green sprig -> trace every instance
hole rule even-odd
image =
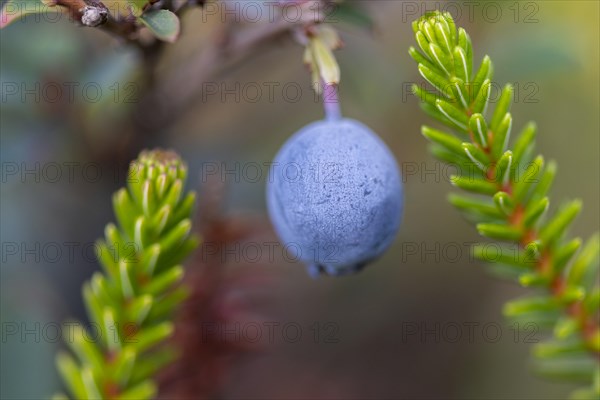
[[[541,156],[532,157],[536,132],[536,124],[528,123],[509,148],[513,121],[510,111],[513,95],[512,85],[505,86],[493,111],[488,118],[493,67],[491,59],[486,55],[476,73],[473,67],[473,52],[470,37],[462,27],[457,30],[451,14],[436,11],[425,15],[412,24],[419,50],[412,46],[408,52],[418,64],[418,71],[436,90],[432,93],[414,84],[413,92],[421,99],[422,109],[453,131],[449,133],[423,126],[423,134],[432,144],[432,152],[442,160],[453,162],[463,170],[451,180],[454,185],[475,195],[470,197],[451,195],[450,202],[476,223],[480,234],[489,238],[519,244],[522,254],[516,257],[512,254],[500,254],[493,258],[494,268],[515,277],[522,285],[537,288],[538,294],[509,302],[504,309],[505,315],[516,320],[553,326],[554,338],[535,347],[533,352],[539,372],[550,376],[583,381],[587,386],[574,392],[573,398],[598,398],[600,394],[600,299],[598,283],[600,239],[596,233],[580,251],[581,239],[564,239],[570,226],[583,205],[577,200],[565,204],[552,216],[546,217],[550,202],[547,195],[556,171],[556,163],[545,163]],[[483,246],[474,247],[475,255],[485,260]]]
[[[127,187],[120,190],[113,195],[113,205],[118,225],[108,224],[105,231],[105,239],[98,241],[96,248],[104,273],[97,272],[83,287],[83,295],[93,329],[86,330],[77,324],[72,335],[65,339],[73,353],[62,352],[57,357],[57,366],[72,397],[79,399],[147,399],[156,396],[156,386],[152,380],[152,375],[175,358],[177,352],[164,343],[173,333],[172,312],[184,299],[187,292],[181,285],[183,270],[179,264],[198,244],[197,239],[190,235],[191,227],[190,217],[195,200],[195,193],[191,192],[184,195],[183,188],[187,175],[187,167],[174,152],[156,150],[142,153],[129,167]]]

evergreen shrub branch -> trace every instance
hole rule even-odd
[[[415,38],[420,50],[410,46],[409,53],[417,63],[420,74],[435,90],[435,94],[413,84],[413,91],[420,99],[424,111],[451,129],[452,133],[424,126],[421,133],[431,142],[431,150],[435,157],[459,167],[460,173],[452,177],[452,184],[472,195],[450,194],[449,201],[475,223],[480,234],[491,239],[519,245],[518,257],[510,247],[501,247],[499,254],[491,254],[483,243],[473,247],[474,256],[492,262],[494,269],[515,278],[521,285],[535,289],[536,294],[511,301],[504,306],[504,315],[519,322],[532,322],[540,326],[554,327],[552,338],[533,348],[537,370],[550,376],[582,381],[587,385],[573,393],[574,398],[599,398],[600,394],[600,307],[600,291],[598,283],[600,237],[596,234],[584,244],[579,238],[571,239],[566,236],[569,227],[582,208],[581,200],[567,202],[551,216],[546,215],[550,202],[547,194],[553,182],[557,167],[553,161],[546,163],[541,155],[533,157],[536,124],[529,122],[509,147],[513,121],[510,111],[513,94],[513,86],[505,85],[493,112],[487,114],[494,65],[486,55],[476,71],[473,67],[473,50],[470,38],[463,28],[457,28],[450,14],[437,11],[425,15],[413,23]]]
[[[164,343],[173,331],[172,312],[183,300],[187,292],[180,282],[184,271],[179,264],[197,245],[197,239],[190,235],[191,225],[190,217],[195,200],[194,192],[184,194],[183,189],[187,174],[187,166],[174,152],[156,150],[142,152],[129,168],[128,186],[113,194],[113,205],[118,224],[107,224],[105,231],[105,239],[98,241],[96,248],[104,272],[97,272],[83,287],[83,296],[93,330],[78,328],[65,340],[74,354],[60,353],[57,358],[57,365],[71,396],[78,399],[146,399],[156,396],[156,387],[151,377],[176,356],[176,352]]]

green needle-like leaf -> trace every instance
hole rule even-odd
[[[555,241],[562,236],[571,223],[579,213],[581,211],[582,205],[581,201],[575,200],[563,207],[540,231],[540,238],[543,243],[550,243]]]
[[[127,187],[118,191],[112,198],[118,225],[108,224],[105,230],[105,240],[98,241],[97,256],[105,271],[95,273],[83,287],[83,295],[88,314],[98,331],[95,336],[78,326],[74,330],[69,345],[78,360],[64,354],[57,356],[57,364],[68,390],[74,398],[98,399],[109,398],[148,399],[156,396],[156,385],[151,381],[152,375],[173,359],[174,351],[164,352],[166,342],[173,332],[172,315],[188,294],[181,285],[184,270],[179,264],[198,244],[197,239],[190,237],[191,227],[190,217],[195,201],[194,193],[184,193],[183,188],[188,169],[175,153],[158,150],[150,152],[142,152],[137,160],[131,163]],[[89,340],[90,337],[99,337],[98,341]],[[111,387],[111,394],[103,392]]]
[[[452,135],[446,133],[423,125],[422,130],[422,134],[429,140],[434,143],[436,143],[455,153],[460,153],[463,151],[462,142],[458,139]]]
[[[491,130],[495,132],[498,128],[501,122],[505,116],[510,110],[512,103],[514,93],[514,89],[511,84],[507,84],[503,89],[500,97],[497,103],[492,117],[491,118],[490,126]]]
[[[537,370],[546,375],[571,379],[583,379],[589,386],[573,393],[573,398],[596,399],[600,397],[600,289],[598,284],[600,240],[595,234],[580,251],[581,239],[565,239],[567,231],[582,207],[581,201],[570,202],[553,215],[546,217],[550,203],[549,193],[556,173],[556,163],[550,162],[545,167],[541,154],[533,159],[537,128],[533,122],[527,123],[511,145],[513,86],[508,83],[503,89],[490,118],[486,119],[486,110],[489,104],[494,68],[490,57],[486,55],[477,70],[473,69],[473,48],[470,37],[462,27],[457,28],[450,14],[436,11],[427,13],[411,25],[422,53],[412,47],[409,52],[418,65],[419,73],[433,86],[434,92],[416,84],[414,92],[422,100],[421,107],[427,114],[451,128],[454,132],[446,132],[423,126],[422,133],[431,142],[430,149],[434,156],[457,167],[458,171],[451,179],[452,185],[479,196],[468,197],[452,194],[449,201],[475,223],[480,234],[492,239],[513,243],[505,245],[478,244],[473,247],[473,256],[491,263],[491,270],[500,276],[516,280],[522,285],[542,291],[542,295],[509,302],[504,310],[507,317],[522,323],[534,322],[542,327],[553,327],[554,339],[537,347],[534,353],[539,362]]]

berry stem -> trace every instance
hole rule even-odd
[[[326,120],[331,121],[336,121],[342,118],[338,95],[338,89],[337,85],[333,84],[329,84],[323,83],[324,90],[323,91],[323,103],[325,115]]]

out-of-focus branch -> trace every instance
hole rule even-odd
[[[242,29],[235,31],[234,26],[231,22],[223,24],[206,46],[179,67],[157,82],[157,86],[152,90],[140,104],[137,115],[137,122],[144,131],[162,129],[186,112],[193,101],[202,92],[202,84],[231,67],[257,53],[257,49],[265,45],[282,38],[294,31],[319,22],[313,12],[305,12],[298,21],[291,22],[282,18],[250,28]]]

